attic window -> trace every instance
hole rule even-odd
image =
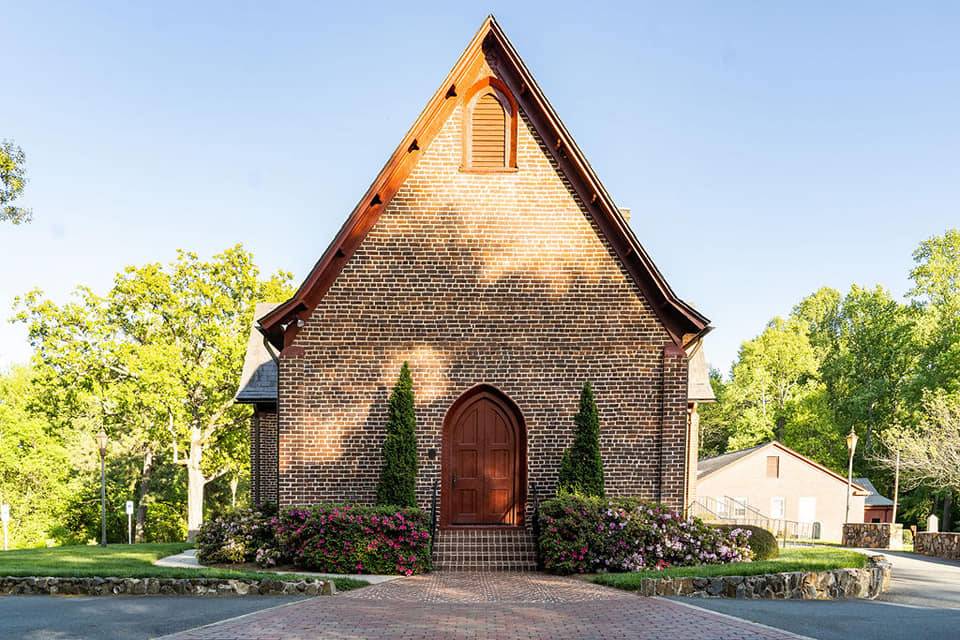
[[[779,456],[767,456],[766,461],[766,477],[771,478],[779,478],[780,472],[779,464],[780,460]]]
[[[495,78],[488,78],[476,84],[467,94],[464,101],[463,144],[463,170],[478,172],[498,172],[515,170],[516,164],[517,105],[504,84]]]

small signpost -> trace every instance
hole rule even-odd
[[[8,551],[8,525],[10,517],[10,509],[9,504],[3,503],[0,507],[0,522],[2,522],[3,538],[3,550]]]
[[[134,511],[134,505],[133,501],[128,500],[126,503],[126,513],[128,517],[128,544],[132,544],[132,515]]]

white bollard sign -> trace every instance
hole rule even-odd
[[[134,511],[134,505],[133,501],[128,500],[126,503],[126,513],[128,517],[128,544],[132,544],[132,515]]]
[[[0,507],[0,522],[2,522],[3,538],[3,549],[5,552],[8,548],[8,525],[10,517],[10,509],[9,504],[3,503]]]

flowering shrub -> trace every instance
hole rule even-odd
[[[382,506],[374,507],[330,504],[287,509],[270,521],[274,528],[280,559],[303,569],[332,573],[361,573],[410,575],[430,569],[430,539],[426,515],[418,509]]]
[[[751,560],[751,553],[748,543],[750,532],[743,529],[723,531],[710,527],[697,518],[686,518],[659,504],[643,502],[635,499],[563,496],[544,502],[540,508],[540,554],[546,570],[563,574],[614,571],[662,570],[671,566],[730,563]]]
[[[240,563],[257,561],[261,549],[273,548],[274,542],[273,528],[269,525],[269,518],[264,511],[252,509],[237,509],[205,523],[200,528],[196,538],[197,556],[200,563]]]

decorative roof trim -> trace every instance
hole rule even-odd
[[[458,94],[471,88],[463,85],[473,79],[485,59],[485,53],[498,49],[496,73],[516,98],[585,205],[594,213],[598,224],[675,344],[686,346],[709,331],[709,320],[675,294],[638,240],[579,148],[561,121],[502,29],[492,15],[487,17],[438,90],[433,96],[308,276],[290,299],[260,319],[261,330],[275,346],[282,349],[291,343],[299,328],[297,320],[306,320],[409,174],[419,157],[456,106]]]

